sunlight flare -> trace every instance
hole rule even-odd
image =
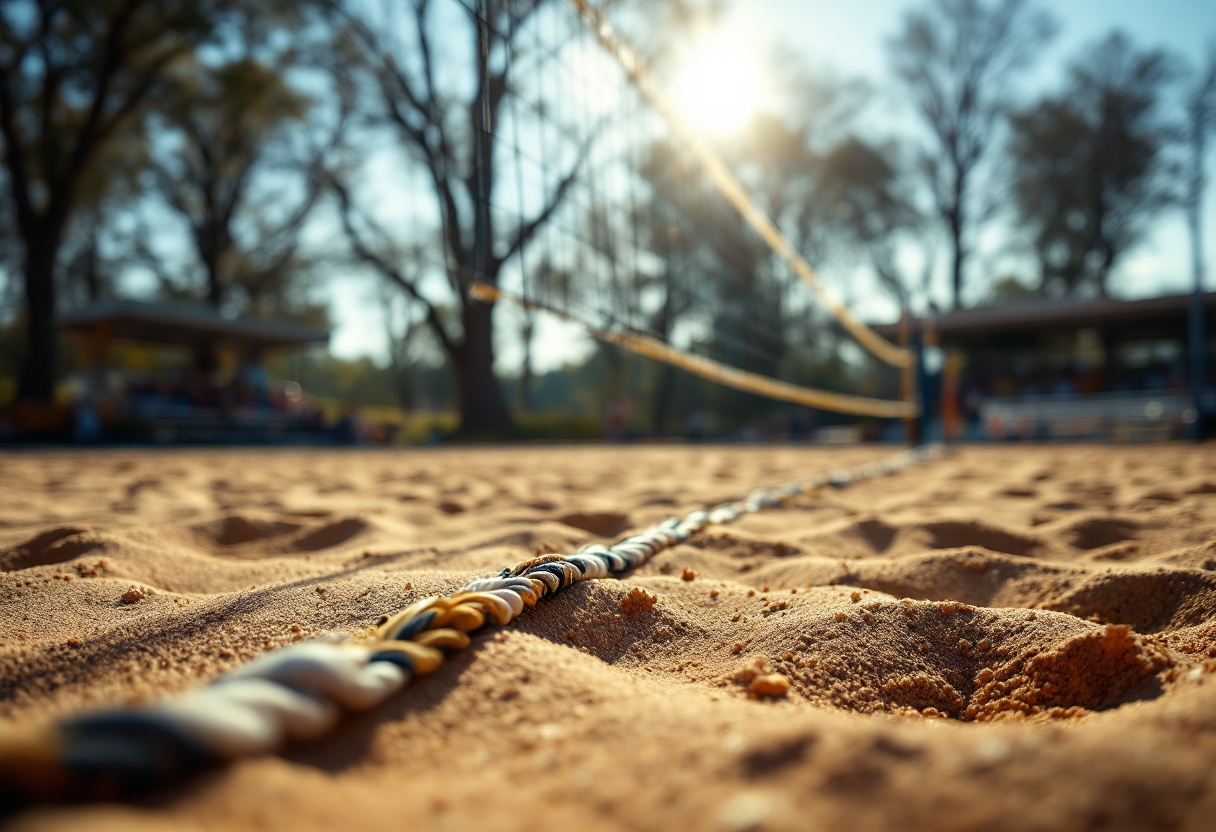
[[[681,114],[693,128],[718,136],[728,134],[742,128],[760,108],[766,86],[766,80],[760,61],[748,42],[728,32],[717,32],[701,38],[685,58],[672,88],[673,101]]]

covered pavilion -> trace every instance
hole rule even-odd
[[[1183,435],[1198,416],[1189,371],[1188,312],[1191,294],[1129,300],[1111,298],[1059,299],[1035,298],[956,310],[923,322],[927,343],[940,350],[940,417],[945,434],[978,438],[1088,438],[1155,439]],[[1203,351],[1206,370],[1201,394],[1206,415],[1216,411],[1216,334],[1209,325]],[[1216,291],[1201,297],[1208,321],[1216,311]],[[874,327],[888,338],[898,338],[898,323]]]
[[[315,414],[307,412],[299,384],[270,380],[264,363],[269,354],[327,344],[330,333],[291,322],[229,317],[204,304],[112,298],[61,315],[57,321],[59,332],[75,343],[75,371],[66,379],[76,403],[76,431],[94,432],[124,439],[148,439],[158,442],[236,442],[291,441],[314,436],[321,427]],[[146,353],[165,353],[165,348],[185,359],[172,367],[159,366],[133,369],[115,358],[119,347],[132,345]],[[96,431],[88,430],[89,420],[96,420]]]

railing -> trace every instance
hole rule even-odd
[[[1125,441],[1143,441],[1163,439],[1177,435],[1197,418],[1191,393],[1186,390],[1151,390],[1088,394],[1053,394],[990,398],[981,403],[980,414],[983,429],[988,438],[1001,439],[1112,438]],[[1205,392],[1206,410],[1216,406],[1216,389]]]

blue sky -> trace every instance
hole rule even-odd
[[[904,11],[914,5],[904,0],[734,0],[723,25],[751,41],[759,51],[769,44],[786,46],[811,68],[828,68],[840,74],[868,79],[878,90],[890,90],[884,43],[897,29]],[[1025,81],[1026,93],[1050,90],[1060,84],[1068,59],[1089,43],[1120,27],[1139,45],[1164,47],[1197,64],[1202,58],[1206,42],[1216,38],[1216,0],[1061,0],[1041,6],[1049,9],[1061,23],[1059,33]],[[1186,291],[1190,285],[1188,238],[1180,211],[1164,216],[1151,236],[1119,265],[1111,284],[1114,291],[1124,296],[1144,296]],[[353,285],[336,293],[334,351],[343,356],[384,355],[376,290]],[[857,303],[857,312],[864,318],[881,321],[894,315],[892,302],[856,283],[865,277],[828,270],[825,275],[840,294]],[[914,121],[896,95],[882,93],[867,115],[867,125],[882,133],[915,129]],[[553,367],[583,352],[567,330],[555,328],[543,345]],[[1216,190],[1209,187],[1206,230],[1209,290],[1216,285]],[[501,368],[511,372],[518,353],[504,331]],[[1000,248],[1003,231],[998,223],[988,235],[992,248]],[[978,262],[975,285],[983,285],[985,263]],[[944,292],[944,273],[937,288]],[[938,256],[940,272],[946,257]]]

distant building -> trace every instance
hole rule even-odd
[[[66,387],[72,400],[72,422],[77,440],[88,441],[104,438],[128,441],[179,442],[248,442],[305,441],[323,436],[324,426],[295,382],[270,379],[264,363],[269,354],[328,343],[329,333],[283,321],[226,317],[210,306],[178,302],[107,299],[58,317],[57,326],[71,346]],[[37,424],[20,427],[37,430]]]
[[[930,391],[937,430],[953,437],[1002,439],[1101,438],[1148,440],[1183,435],[1197,417],[1188,370],[1188,294],[1137,300],[1095,299],[1032,299],[953,311],[926,323],[936,377]],[[1207,327],[1205,413],[1216,413],[1216,332]],[[1208,321],[1216,310],[1216,291],[1204,296]],[[875,328],[890,339],[898,336],[898,325],[884,325]]]

